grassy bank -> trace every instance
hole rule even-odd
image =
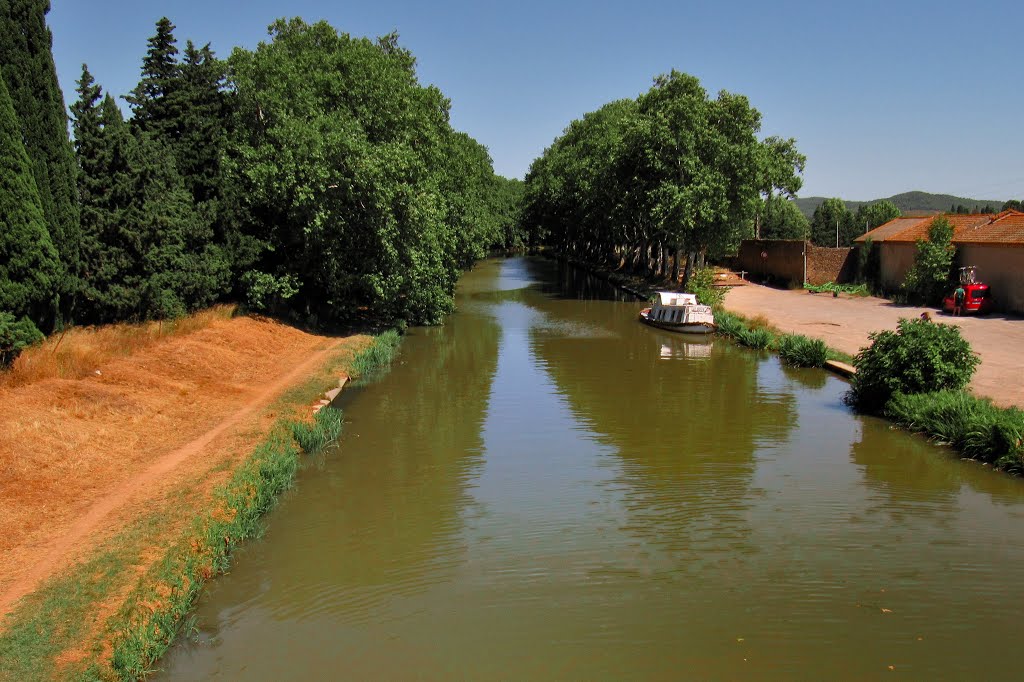
[[[849,356],[828,346],[824,341],[797,334],[783,333],[775,327],[763,316],[749,318],[719,308],[715,313],[718,334],[732,338],[739,344],[752,349],[778,352],[783,363],[797,367],[807,367],[822,368],[828,360],[838,360],[844,362],[853,362]]]
[[[1018,475],[1024,474],[1024,412],[1016,408],[1001,408],[992,404],[990,400],[974,396],[964,391],[947,390],[913,395],[899,394],[887,403],[884,415],[906,429],[923,434],[941,444],[950,446],[966,457]]]
[[[154,560],[143,561],[142,555],[152,551],[152,541],[169,521],[155,514],[138,520],[105,543],[92,556],[30,595],[6,621],[7,626],[0,638],[0,679],[21,680],[79,679],[133,680],[145,677],[187,622],[187,614],[205,582],[228,569],[235,546],[263,532],[263,517],[291,484],[302,461],[301,451],[314,455],[336,441],[342,429],[342,414],[330,407],[309,418],[309,404],[336,383],[338,374],[345,370],[360,380],[381,376],[396,354],[400,335],[387,331],[351,359],[336,358],[305,383],[280,398],[272,407],[278,416],[268,433],[211,497],[192,490],[180,490],[180,507],[204,510]],[[119,605],[114,613],[97,612],[96,604],[111,600]],[[132,566],[150,566],[140,578],[131,574]]]
[[[887,403],[879,415],[906,429],[923,435],[937,443],[951,447],[967,458],[979,461],[1018,475],[1024,474],[1024,412],[1016,408],[1000,408],[987,399],[974,396],[963,390],[945,390],[912,395],[898,394]],[[803,336],[780,333],[761,317],[750,320],[724,310],[716,311],[719,332],[734,339],[738,344],[751,348],[777,351],[785,364],[798,367],[822,367],[827,359],[838,360],[856,365],[856,359],[829,348],[824,342]]]

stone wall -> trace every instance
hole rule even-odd
[[[831,282],[842,283],[852,282],[855,276],[856,260],[855,248],[846,247],[820,247],[807,242],[807,265],[806,280],[808,284],[817,285]]]

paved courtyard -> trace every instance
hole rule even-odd
[[[924,310],[931,310],[936,322],[956,324],[982,359],[971,385],[974,394],[990,397],[998,405],[1024,407],[1024,319],[997,315],[982,317],[952,317],[928,308],[896,305],[887,300],[871,297],[833,297],[829,294],[811,294],[802,290],[781,290],[753,284],[732,288],[725,298],[725,308],[747,316],[763,315],[782,331],[820,338],[836,349],[852,355],[869,343],[868,334],[872,331],[895,328],[900,317],[918,317]]]

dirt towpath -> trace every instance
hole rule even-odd
[[[985,317],[954,317],[938,313],[934,309],[896,305],[885,299],[870,297],[833,297],[828,294],[811,294],[802,290],[781,290],[753,284],[731,288],[725,299],[726,309],[749,317],[763,315],[775,326],[786,333],[797,333],[821,339],[834,348],[851,355],[869,344],[868,334],[873,331],[895,329],[900,318],[915,317],[929,309],[937,322],[956,324],[982,359],[971,385],[971,389],[975,394],[991,398],[997,405],[1024,407],[1024,319],[993,315]]]
[[[365,344],[365,337],[331,338],[313,335],[264,319],[238,318],[216,322],[200,331],[166,341],[131,356],[104,364],[94,375],[76,379],[51,379],[0,391],[5,410],[0,423],[0,623],[20,600],[143,514],[162,510],[168,533],[194,516],[196,510],[182,507],[182,491],[188,491],[202,508],[205,495],[230,474],[234,464],[247,456],[274,419],[274,401],[287,390],[306,381],[336,355],[351,352]],[[156,546],[165,539],[151,538]]]

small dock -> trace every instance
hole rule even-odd
[[[847,363],[835,360],[827,360],[825,364],[825,368],[848,379],[856,374],[856,368],[853,366]]]

